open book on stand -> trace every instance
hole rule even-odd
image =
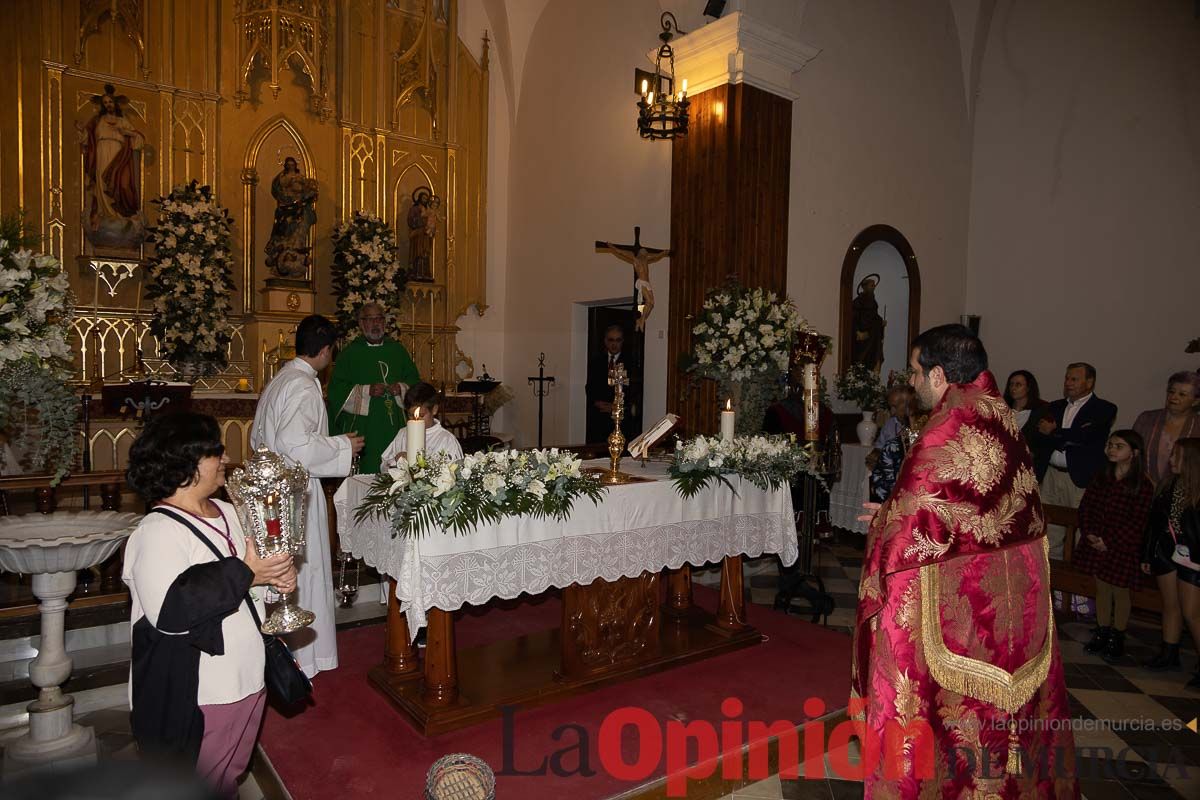
[[[627,449],[632,457],[643,459],[647,458],[651,448],[663,439],[679,425],[680,417],[674,414],[668,413],[657,422],[628,444]]]

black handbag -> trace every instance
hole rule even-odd
[[[279,636],[263,633],[265,660],[264,682],[269,693],[278,701],[286,705],[300,703],[312,694],[311,680],[302,670],[288,646]],[[154,507],[151,511],[163,514],[186,526],[220,559],[227,558],[199,529],[183,516],[162,507]],[[248,592],[245,601],[257,629],[261,632],[262,621]]]
[[[312,692],[311,680],[302,670],[290,649],[278,635],[263,634],[265,654],[265,682],[269,693],[277,700],[286,705],[298,704],[308,698]],[[261,621],[254,605],[248,595],[247,604],[257,627],[261,630]]]

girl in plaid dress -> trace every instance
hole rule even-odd
[[[1115,661],[1123,655],[1125,631],[1131,611],[1131,590],[1137,586],[1140,573],[1141,545],[1153,498],[1153,486],[1145,471],[1145,447],[1142,437],[1131,429],[1114,431],[1108,439],[1105,450],[1108,463],[1103,473],[1096,476],[1086,490],[1079,507],[1079,524],[1080,538],[1072,559],[1075,567],[1095,577],[1098,627],[1085,649],[1088,653],[1100,653],[1106,661]]]

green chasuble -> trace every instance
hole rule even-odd
[[[411,386],[420,380],[417,368],[404,346],[386,336],[379,345],[371,345],[360,335],[337,356],[328,388],[328,404],[331,436],[355,431],[366,439],[360,456],[358,472],[366,474],[379,473],[382,454],[406,422],[401,398],[390,395],[369,398],[369,385],[377,383],[402,383]],[[345,407],[356,387],[363,387],[358,391],[369,400],[369,414],[361,416],[351,411],[359,408],[352,399],[350,412]]]

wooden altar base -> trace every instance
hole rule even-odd
[[[723,559],[720,600],[716,615],[692,605],[690,566],[668,571],[665,603],[658,574],[648,573],[611,582],[599,579],[586,586],[573,585],[564,589],[560,627],[459,651],[455,650],[453,614],[430,609],[423,670],[408,639],[408,625],[392,592],[388,612],[388,643],[383,662],[369,671],[369,680],[426,738],[501,717],[503,707],[531,708],[567,699],[588,691],[759,644],[764,637],[746,623],[741,556]]]
[[[458,699],[450,706],[430,705],[423,700],[423,681],[419,672],[398,676],[381,663],[369,671],[369,681],[402,712],[420,733],[427,737],[467,727],[502,715],[502,706],[530,708],[569,698],[599,687],[643,676],[760,643],[763,637],[754,627],[729,636],[713,630],[714,615],[693,608],[686,617],[668,621],[662,626],[659,657],[643,661],[629,662],[611,670],[576,679],[563,677],[559,671],[561,643],[560,629],[552,629],[502,642],[463,650],[458,655]]]

